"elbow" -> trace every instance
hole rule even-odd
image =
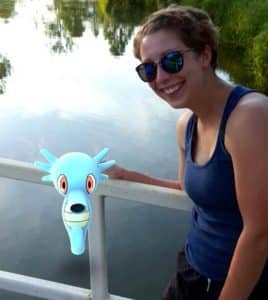
[[[255,227],[254,229],[250,230],[245,228],[243,231],[246,238],[250,240],[255,249],[260,251],[260,253],[264,253],[264,255],[268,256],[268,228],[264,228],[258,229]]]

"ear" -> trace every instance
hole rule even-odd
[[[203,50],[201,54],[200,55],[200,61],[201,63],[203,68],[208,68],[210,66],[212,57],[212,50],[210,46],[209,45],[205,45]]]

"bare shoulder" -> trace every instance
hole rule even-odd
[[[183,149],[184,147],[185,134],[187,125],[189,120],[193,113],[192,111],[188,110],[186,110],[177,121],[176,127],[176,131],[177,139],[179,147]]]
[[[231,126],[237,124],[242,125],[242,123],[245,123],[244,126],[249,127],[253,125],[254,127],[255,122],[259,123],[260,122],[268,123],[268,98],[266,95],[258,93],[249,93],[242,97],[230,116],[230,122],[229,122]],[[254,123],[248,124],[247,120],[248,121],[254,121]]]
[[[261,108],[267,107],[268,103],[268,98],[266,95],[259,93],[255,92],[251,92],[243,96],[240,100],[237,106],[238,109],[235,110],[240,111],[241,109],[256,108],[263,107]]]
[[[229,119],[227,123],[226,131],[226,135],[227,143],[236,143],[245,142],[249,140],[253,142],[259,138],[262,139],[267,136],[268,128],[268,98],[266,95],[259,93],[249,93],[242,97],[237,105],[231,114]]]

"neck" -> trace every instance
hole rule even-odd
[[[200,124],[201,124],[205,127],[215,123],[219,121],[223,112],[225,104],[229,95],[231,90],[234,89],[232,85],[224,81],[215,75],[214,74],[212,79],[212,77],[208,79],[202,83],[202,93],[198,94],[198,95],[190,108],[197,116],[199,120]]]

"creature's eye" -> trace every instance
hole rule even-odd
[[[93,191],[95,187],[95,183],[96,185],[95,179],[93,175],[88,175],[86,181],[86,191],[89,193],[93,192]]]
[[[67,179],[65,175],[60,175],[58,179],[58,188],[60,192],[65,194],[67,193],[68,185]]]

